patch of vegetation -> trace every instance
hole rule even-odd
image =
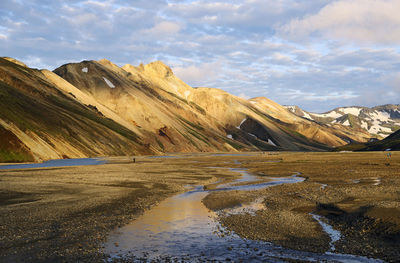
[[[131,140],[139,144],[139,139],[137,135],[132,131],[125,127],[117,123],[111,119],[103,117],[98,115],[94,112],[83,107],[83,105],[61,98],[54,96],[50,96],[51,101],[56,105],[61,108],[86,118],[102,125],[114,131],[122,136]]]
[[[201,150],[199,146],[191,139],[193,138],[189,138],[191,137],[183,133],[178,130],[179,133],[184,137],[194,146],[200,151]]]
[[[208,143],[208,139],[202,136],[201,134],[194,130],[189,127],[186,127],[187,132],[188,132],[192,135],[198,139],[202,141],[208,145],[211,146],[209,142]]]
[[[309,139],[307,137],[300,133],[287,127],[284,126],[279,128],[283,129],[286,133],[292,134],[291,135],[307,141],[309,141]]]
[[[159,139],[155,137],[155,139],[158,144],[163,151],[165,150],[165,148],[161,141],[159,140],[157,140]]]
[[[202,115],[206,115],[206,110],[197,104],[193,102],[190,102],[190,105],[196,108]]]
[[[244,148],[245,147],[241,145],[232,140],[227,140],[225,137],[224,139],[226,143],[227,143],[237,150],[240,150]]]
[[[203,127],[188,120],[180,116],[177,116],[180,120],[193,127],[194,128],[198,129],[198,130],[202,131],[206,130]]]
[[[337,152],[342,151],[357,151],[362,149],[365,148],[366,145],[363,143],[351,143],[346,145],[345,145],[334,148],[333,151]]]
[[[171,92],[164,90],[166,92],[170,95],[181,101],[186,104],[189,105],[188,101],[185,99]]]
[[[0,162],[8,163],[17,162],[30,162],[34,161],[33,156],[28,153],[20,152],[16,151],[12,151],[3,149],[0,149]]]

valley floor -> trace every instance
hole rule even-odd
[[[238,178],[239,174],[229,169],[204,169],[210,167],[245,168],[264,179],[276,176],[289,176],[297,172],[307,179],[303,182],[276,186],[254,191],[212,192],[202,201],[209,209],[216,211],[261,199],[264,207],[255,213],[232,214],[218,213],[218,219],[225,228],[246,238],[268,241],[293,249],[318,252],[330,251],[330,238],[311,214],[320,216],[335,229],[341,232],[342,238],[334,244],[336,253],[361,255],[395,262],[400,256],[400,153],[394,152],[390,158],[384,152],[353,153],[274,153],[229,154],[225,155],[205,154],[181,155],[176,158],[137,157],[135,164],[129,157],[109,158],[106,165],[0,171],[0,262],[55,262],[63,261],[98,262],[107,257],[101,253],[102,244],[111,230],[126,224],[162,200],[177,193],[186,191],[186,185],[204,185],[211,190],[220,184]]]

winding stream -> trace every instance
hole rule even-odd
[[[216,219],[216,213],[208,210],[201,201],[210,191],[206,191],[200,186],[186,192],[166,199],[129,224],[110,233],[108,240],[104,245],[104,252],[110,256],[110,260],[124,258],[134,261],[147,261],[158,260],[162,261],[173,260],[196,262],[201,262],[209,260],[226,261],[233,260],[247,262],[285,262],[284,259],[292,259],[312,261],[337,262],[383,262],[379,260],[375,260],[359,256],[336,254],[329,252],[322,254],[288,249],[266,242],[242,239],[235,234],[224,234],[224,229]],[[272,178],[269,182],[263,181],[256,183],[262,179],[241,169],[230,168],[234,171],[240,173],[242,177],[231,183],[221,185],[212,191],[255,190],[282,184],[302,182],[305,178],[299,177],[297,173],[289,177]],[[231,209],[228,213],[240,213],[245,212],[254,213],[259,209],[263,209],[262,200],[257,200],[250,204]],[[254,183],[250,185],[235,185],[244,182]]]

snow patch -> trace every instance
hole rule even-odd
[[[368,132],[372,134],[377,134],[382,136],[385,137],[388,135],[383,133],[392,133],[392,129],[390,128],[381,126],[382,123],[391,121],[390,118],[390,114],[384,111],[375,111],[369,114],[369,115],[372,121],[373,121],[372,125],[369,129]]]
[[[238,126],[235,128],[241,129],[241,125],[247,120],[247,117],[243,119],[239,125],[240,126]]]
[[[359,115],[362,109],[360,108],[351,107],[347,108],[340,108],[338,109],[339,111],[344,113],[345,114],[351,114],[356,116],[360,116]]]
[[[349,120],[346,120],[346,121],[341,124],[345,126],[350,126],[350,124]]]
[[[376,124],[375,120],[373,124],[368,131],[369,133],[374,134],[383,133],[381,132],[386,133],[392,133],[392,129],[390,128],[385,127],[381,126],[377,123]],[[386,136],[388,135],[383,135]]]
[[[361,121],[361,128],[362,128],[366,130],[368,130],[368,123],[364,121]]]
[[[292,112],[295,112],[296,110],[296,106],[290,106],[292,105],[288,106],[284,106]]]
[[[85,67],[83,69],[82,67],[82,72],[87,73],[88,73],[88,69],[89,68]]]
[[[115,88],[115,87],[112,82],[107,79],[108,78],[103,77],[103,78],[107,85],[111,88]]]
[[[229,135],[228,133],[227,138],[232,139],[233,139],[233,137],[230,133]]]
[[[189,91],[185,91],[184,94],[187,101],[188,96],[192,93]]]
[[[309,120],[313,120],[313,118],[306,112],[302,111],[303,113],[303,117],[309,119]]]
[[[390,117],[390,114],[384,111],[375,111],[371,113],[370,116],[373,120],[382,122],[389,121]]]
[[[178,93],[178,87],[175,85],[171,85],[171,86],[175,92],[176,93]]]
[[[268,144],[275,146],[277,145],[270,139],[268,139]]]
[[[251,136],[257,138],[257,136],[251,133],[247,133]]]
[[[337,118],[342,116],[344,114],[339,113],[335,111],[330,111],[332,112],[322,114],[312,113],[314,115],[318,117],[324,117]]]

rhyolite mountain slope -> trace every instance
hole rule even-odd
[[[21,62],[8,58],[0,58],[0,136],[0,161],[35,161],[48,159],[114,155],[158,154],[167,152],[290,150],[296,151],[315,150],[327,150],[334,146],[343,145],[350,141],[366,142],[369,138],[365,131],[343,130],[299,117],[280,105],[265,98],[258,98],[247,100],[237,97],[219,89],[191,87],[175,76],[170,68],[160,61],[136,67],[131,65],[120,67],[107,60],[89,61],[64,65],[53,71],[31,69]]]
[[[364,134],[360,137],[344,134],[333,134],[314,122],[308,125],[322,128],[326,133],[319,136],[306,136],[292,128],[298,125],[279,122],[250,101],[245,100],[218,89],[210,88],[192,88],[176,77],[170,68],[159,61],[137,67],[130,65],[126,65],[121,68],[106,60],[99,61],[88,61],[65,65],[55,70],[54,72],[82,91],[91,96],[129,122],[134,124],[142,130],[151,132],[158,131],[162,128],[171,134],[167,137],[155,138],[161,142],[165,151],[209,151],[216,148],[220,150],[230,150],[230,146],[237,148],[243,147],[239,142],[251,149],[258,150],[262,149],[267,150],[277,149],[292,150],[309,150],[326,149],[326,145],[331,146],[343,145],[348,140],[364,140],[368,137]],[[206,134],[207,142],[198,138],[194,132],[201,134]],[[147,138],[148,143],[154,144],[154,138]],[[221,149],[221,138],[223,143],[225,149]],[[175,144],[173,138],[180,142]],[[288,115],[296,116],[287,111]]]
[[[336,146],[351,142],[362,142],[366,141],[371,137],[368,133],[362,130],[349,129],[345,127],[340,126],[328,125],[299,117],[284,107],[266,98],[260,97],[262,98],[254,98],[249,100],[256,108],[272,117],[289,128],[292,129],[306,137],[327,145]]]
[[[378,106],[372,108],[355,106],[351,107],[341,107],[321,114],[308,112],[296,106],[284,106],[287,108],[298,116],[332,126],[337,124],[356,130],[362,129],[368,132],[372,137],[383,138],[400,129],[400,105],[395,105],[390,104],[386,105]]]
[[[38,70],[28,68],[21,63],[16,63],[12,60],[0,58],[0,135],[0,161],[33,161],[71,157],[82,157],[112,155],[143,154],[154,154],[156,150],[143,144],[138,134],[106,117],[86,105],[80,103],[71,95],[62,91],[52,83]]]

